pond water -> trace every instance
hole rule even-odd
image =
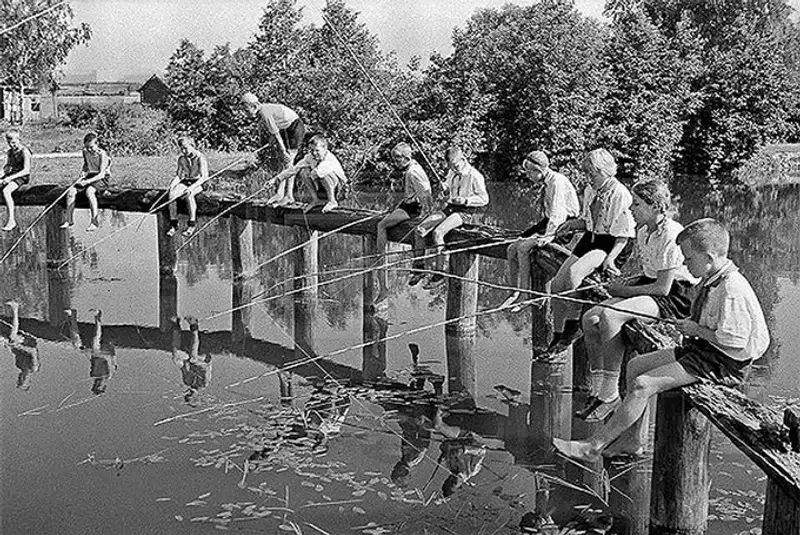
[[[476,411],[462,400],[435,392],[446,371],[444,326],[425,328],[443,320],[447,288],[408,288],[404,270],[390,273],[391,300],[376,322],[386,333],[386,380],[376,387],[358,386],[363,364],[362,348],[341,351],[362,342],[362,278],[354,277],[320,286],[317,301],[299,309],[284,291],[291,288],[291,255],[262,266],[249,281],[259,303],[249,309],[251,342],[234,342],[231,314],[232,270],[228,220],[223,219],[207,228],[178,252],[177,285],[158,279],[156,220],[135,214],[102,212],[100,231],[86,234],[87,215],[80,210],[67,249],[74,257],[68,277],[56,280],[47,270],[44,223],[37,225],[0,269],[0,299],[18,301],[23,344],[11,344],[0,362],[0,529],[1,533],[193,533],[225,530],[248,533],[518,533],[521,516],[538,507],[563,526],[572,521],[573,533],[606,533],[605,513],[616,517],[608,533],[641,533],[649,512],[641,486],[647,475],[647,464],[621,468],[606,487],[599,475],[568,467],[566,473],[533,445],[538,430],[523,425],[530,397],[530,313],[501,312],[478,317]],[[721,218],[733,232],[732,256],[752,283],[762,303],[774,339],[770,351],[754,371],[747,394],[770,406],[781,407],[800,398],[800,333],[795,326],[800,309],[800,188],[723,196],[682,192],[677,219],[684,223],[705,215]],[[717,432],[711,452],[710,535],[758,533],[763,508],[764,474]],[[515,185],[494,185],[486,223],[503,228],[525,228],[534,217],[527,191]],[[362,239],[337,235],[319,241],[321,282],[330,281],[361,265]],[[263,263],[293,244],[293,230],[266,224],[254,224],[256,263]],[[307,312],[306,343],[325,358],[324,370],[313,363],[281,371],[294,357],[294,313]],[[450,463],[459,463],[476,474],[447,500],[441,498]],[[480,269],[483,281],[505,283],[505,263],[483,258]],[[479,310],[497,307],[507,295],[502,290],[480,287]],[[369,208],[389,205],[388,197],[359,194],[355,201]],[[443,416],[434,408],[443,402],[451,408],[440,425],[452,438],[428,430]],[[42,208],[21,209],[20,225],[26,229]],[[177,303],[178,324],[165,325],[169,309]],[[396,466],[401,459],[408,461],[408,474],[401,478]],[[2,236],[2,251],[11,246],[17,236]],[[420,349],[416,368],[408,344]],[[0,332],[7,339],[9,323],[2,324]],[[2,318],[11,322],[8,306]]]

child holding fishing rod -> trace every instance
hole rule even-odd
[[[412,156],[412,148],[408,143],[400,142],[391,151],[392,163],[395,169],[402,177],[404,185],[404,196],[399,205],[380,221],[377,226],[377,253],[383,255],[386,251],[388,240],[388,232],[391,228],[411,219],[415,219],[430,208],[432,204],[431,183],[424,169]],[[378,278],[379,288],[378,302],[386,295],[388,285],[388,273],[384,268]]]
[[[209,180],[208,164],[205,156],[196,148],[193,139],[187,136],[182,136],[177,139],[176,143],[181,153],[178,159],[176,174],[168,187],[168,204],[170,227],[167,232],[167,236],[173,236],[178,229],[177,199],[181,198],[185,199],[188,206],[189,216],[187,227],[181,234],[185,237],[189,237],[194,233],[196,226],[197,203],[195,197],[202,189],[202,184]]]
[[[97,133],[89,132],[84,137],[83,142],[84,146],[82,152],[83,159],[82,178],[68,189],[66,200],[67,207],[66,214],[67,220],[61,225],[62,229],[71,228],[74,224],[74,216],[75,204],[78,193],[84,193],[89,202],[91,218],[87,231],[91,232],[96,230],[99,226],[99,211],[96,193],[99,185],[108,187],[108,179],[110,172],[111,161],[106,151],[99,147]]]
[[[420,272],[413,273],[408,283],[413,286],[428,278],[424,286],[428,290],[442,283],[445,279],[447,255],[444,251],[446,234],[465,224],[477,224],[489,201],[489,196],[486,189],[484,176],[468,162],[461,148],[452,146],[445,150],[445,158],[448,169],[442,193],[447,196],[446,206],[441,210],[436,210],[425,218],[414,230],[414,257],[424,256],[426,238],[430,233],[437,252],[441,253],[436,258],[436,273],[431,275]]]
[[[502,305],[507,306],[519,299],[522,290],[530,290],[531,280],[530,254],[534,248],[541,247],[552,241],[558,228],[567,221],[578,217],[580,213],[580,206],[576,190],[567,177],[552,170],[549,166],[549,159],[544,152],[536,150],[528,153],[522,164],[523,171],[531,182],[541,186],[542,190],[539,196],[543,218],[537,223],[522,233],[519,240],[510,244],[507,249],[507,257],[509,264],[509,275],[513,284],[518,288]]]
[[[241,102],[246,112],[257,121],[260,137],[260,145],[264,146],[273,138],[282,157],[285,168],[289,168],[294,165],[305,136],[305,127],[303,122],[295,111],[285,105],[276,103],[261,103],[255,94],[248,92],[241,95]],[[295,175],[291,174],[279,181],[276,194],[268,200],[268,204],[279,205],[286,205],[294,202],[294,191]]]
[[[555,233],[557,238],[571,232],[584,231],[583,236],[573,250],[571,255],[560,267],[552,282],[551,293],[561,293],[578,288],[583,280],[598,268],[609,275],[620,275],[619,267],[626,261],[631,249],[630,238],[634,237],[634,224],[630,209],[632,198],[630,192],[616,177],[617,166],[613,157],[607,150],[600,148],[589,152],[582,161],[582,169],[591,181],[585,190],[581,217],[561,224]],[[552,305],[554,336],[547,350],[547,354],[556,354],[565,350],[581,336],[581,304],[554,298]]]
[[[641,265],[641,275],[623,282],[612,282],[608,288],[611,298],[586,312],[582,319],[587,357],[590,363],[591,392],[583,408],[576,412],[576,416],[592,422],[602,421],[620,405],[618,384],[625,350],[622,328],[628,321],[643,316],[685,320],[690,314],[692,286],[699,281],[690,274],[684,263],[684,257],[676,239],[684,227],[669,216],[671,198],[669,190],[663,182],[653,180],[638,183],[632,187],[632,214],[637,227],[635,250]],[[606,307],[613,304],[614,309]]]
[[[641,427],[649,400],[662,392],[704,380],[731,386],[742,382],[751,363],[762,356],[769,345],[770,337],[760,304],[751,286],[728,256],[730,237],[724,226],[713,219],[702,219],[689,224],[676,238],[684,258],[684,263],[693,277],[700,277],[699,292],[691,307],[691,318],[674,321],[684,339],[680,346],[645,354],[631,360],[627,368],[627,393],[621,405],[599,431],[585,440],[573,441],[554,439],[552,444],[560,454],[581,461],[595,461],[602,455],[639,454],[643,451]]]
[[[5,136],[8,147],[5,164],[3,168],[3,175],[0,179],[0,186],[8,212],[8,217],[6,225],[2,227],[2,231],[10,231],[17,227],[15,216],[15,205],[12,194],[22,186],[30,183],[31,163],[32,156],[29,149],[22,144],[20,133],[14,130],[7,132]]]

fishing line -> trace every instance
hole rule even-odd
[[[11,31],[29,21],[37,18],[63,5],[68,3],[67,0],[64,0],[39,12],[35,14],[25,18],[10,26],[0,30],[0,36]]]

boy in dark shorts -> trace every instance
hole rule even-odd
[[[605,454],[641,454],[641,422],[650,399],[662,392],[704,380],[726,385],[739,384],[744,380],[748,366],[765,353],[770,341],[767,326],[755,293],[749,283],[728,257],[729,234],[721,224],[712,219],[701,219],[687,226],[677,237],[688,270],[694,277],[701,277],[699,294],[692,304],[691,318],[677,321],[677,328],[684,336],[684,342],[678,347],[645,354],[631,360],[627,368],[628,388],[626,397],[604,426],[590,438],[578,441],[553,439],[555,450],[575,460],[593,461]]]
[[[91,222],[86,231],[95,231],[99,225],[98,215],[99,211],[96,194],[98,185],[108,186],[108,180],[110,164],[110,159],[106,151],[99,147],[97,134],[89,132],[84,137],[82,178],[67,190],[67,219],[60,228],[71,228],[74,224],[74,214],[76,197],[79,192],[83,192],[89,201],[91,216]]]
[[[426,236],[432,234],[434,245],[442,254],[436,257],[438,273],[431,275],[424,287],[431,288],[443,282],[445,277],[447,255],[444,251],[445,237],[448,232],[465,224],[477,224],[489,201],[489,196],[486,189],[484,176],[468,162],[461,149],[457,147],[449,147],[445,153],[448,171],[445,181],[444,192],[448,195],[447,204],[444,209],[435,211],[423,220],[414,231],[415,256],[423,256]],[[409,285],[417,285],[426,275],[416,271],[409,280]]]
[[[418,162],[412,158],[412,151],[409,144],[401,142],[392,149],[391,156],[393,165],[397,171],[401,173],[403,178],[405,195],[399,206],[380,221],[377,226],[377,253],[383,255],[386,251],[388,239],[387,233],[389,229],[405,221],[419,217],[423,211],[428,209],[432,205],[431,185],[427,174]],[[388,275],[385,268],[378,278],[379,284],[379,300],[385,295],[388,285]]]
[[[5,134],[9,148],[7,152],[6,163],[3,168],[3,176],[0,180],[0,186],[8,211],[8,220],[2,230],[7,231],[13,230],[17,225],[15,218],[15,204],[12,196],[13,192],[30,182],[31,162],[31,153],[29,149],[22,145],[19,131],[10,131]]]
[[[197,203],[195,197],[202,189],[202,185],[209,179],[208,164],[206,158],[196,147],[191,137],[183,136],[177,139],[176,143],[180,152],[178,160],[176,174],[168,188],[168,204],[170,227],[166,234],[171,237],[177,232],[178,226],[177,199],[184,198],[188,206],[189,216],[186,229],[181,233],[185,237],[190,237],[196,229]]]

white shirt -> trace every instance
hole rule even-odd
[[[633,218],[630,209],[632,202],[632,196],[626,187],[620,182],[614,178],[609,178],[597,191],[589,184],[585,190],[581,217],[586,222],[586,230],[595,234],[606,234],[614,236],[631,238],[635,237]]]
[[[659,271],[675,269],[675,280],[687,281],[693,285],[700,281],[692,276],[684,264],[684,257],[680,248],[675,241],[678,235],[683,229],[683,225],[666,216],[651,233],[645,224],[637,230],[636,244],[637,252],[642,268],[644,276],[656,280]]]
[[[561,174],[549,169],[545,173],[544,182],[545,186],[543,200],[544,216],[548,218],[548,223],[544,234],[547,240],[552,240],[558,227],[570,217],[578,217],[581,211],[577,193],[573,185],[568,178]]]
[[[277,135],[279,131],[288,128],[293,122],[299,118],[296,112],[284,105],[275,103],[264,103],[259,106],[258,113],[262,127],[271,133]]]
[[[306,168],[311,170],[320,178],[327,177],[331,178],[334,184],[342,184],[346,182],[346,175],[337,157],[331,151],[327,151],[324,157],[321,161],[317,161],[312,154],[306,154],[302,160],[296,165],[296,169]]]
[[[486,189],[484,176],[475,168],[470,164],[465,162],[463,168],[463,172],[450,170],[446,176],[446,181],[449,191],[449,198],[451,202],[458,197],[465,199],[466,206],[486,206],[489,202],[489,196]]]
[[[731,261],[707,280],[700,281],[703,287],[711,285],[708,295],[700,310],[699,324],[714,331],[718,340],[724,347],[714,346],[731,358],[739,361],[756,360],[764,354],[770,342],[769,332],[758,300],[750,284]]]
[[[408,165],[403,171],[405,198],[405,202],[417,202],[424,203],[431,195],[431,187],[429,179],[426,173],[419,163],[412,159]]]

